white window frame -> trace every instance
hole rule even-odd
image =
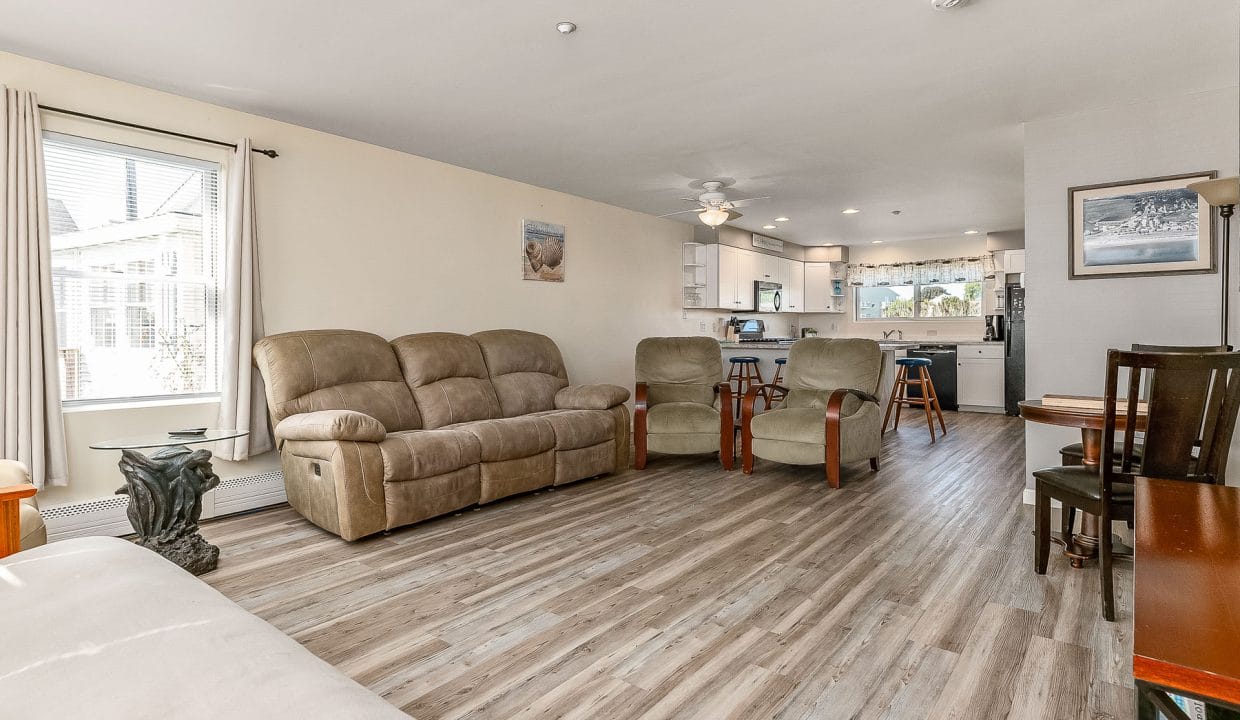
[[[889,287],[913,287],[914,316],[910,317],[870,318],[860,317],[861,305],[859,294],[861,290],[870,288],[858,286],[853,286],[853,322],[862,323],[936,322],[975,322],[981,320],[985,317],[984,301],[985,297],[985,281],[977,281],[982,287],[982,296],[979,300],[979,314],[966,316],[921,316],[919,297],[923,283],[918,283],[895,285]],[[958,284],[954,283],[930,283],[931,285]],[[889,286],[872,286],[876,287],[887,287]]]
[[[229,164],[231,151],[227,148],[87,119],[44,112],[42,116],[44,138],[59,138],[80,145],[123,146],[135,155],[163,159],[169,154],[185,161],[202,163],[204,167],[218,171],[216,235],[219,239],[221,259],[221,275],[218,279],[216,304],[219,312],[225,278],[222,258],[226,245],[224,238]],[[62,406],[70,410],[86,410],[98,408],[157,406],[183,402],[218,402],[221,398],[221,390],[200,393],[171,393],[83,399],[62,400]],[[114,331],[118,338],[127,330],[125,317],[114,317]],[[226,332],[220,327],[221,345]],[[56,273],[55,277],[68,277],[66,273]],[[81,276],[86,277],[91,274],[82,272]],[[217,388],[222,379],[217,377]],[[217,352],[223,352],[217,344]]]

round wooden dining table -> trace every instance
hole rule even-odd
[[[1083,451],[1083,465],[1098,471],[1102,455],[1102,439],[1105,414],[1101,408],[1095,409],[1046,405],[1040,400],[1026,400],[1018,402],[1021,417],[1027,421],[1059,426],[1080,428]],[[1082,568],[1086,560],[1097,559],[1100,529],[1098,516],[1082,512],[1081,531],[1074,533],[1070,542],[1065,538],[1052,538],[1064,546],[1064,555],[1069,558],[1073,568]],[[1117,413],[1115,425],[1117,432],[1126,429],[1127,421],[1125,414]],[[1146,415],[1139,412],[1136,417],[1138,432],[1145,429]],[[1110,527],[1104,530],[1110,533]]]

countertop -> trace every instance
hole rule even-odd
[[[914,340],[885,340],[875,339],[883,350],[889,350],[906,349],[925,344],[948,344],[952,345],[967,344],[1002,344],[1003,341],[985,341],[978,339],[940,338],[933,338]],[[789,342],[744,342],[746,343],[720,341],[721,347],[726,349],[781,350],[786,350],[793,344]]]

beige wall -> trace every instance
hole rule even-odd
[[[467,332],[513,326],[546,333],[560,344],[572,381],[632,384],[634,346],[647,335],[696,333],[698,324],[681,316],[679,290],[679,244],[692,238],[690,226],[414,156],[0,52],[0,83],[37,92],[43,103],[213,138],[251,137],[257,147],[274,147],[282,156],[275,160],[255,158],[264,308],[268,333],[316,327],[353,327],[389,336],[432,330]],[[206,405],[73,411],[65,418],[70,450],[70,486],[45,490],[43,500],[50,504],[111,494],[121,484],[116,453],[86,449],[93,440],[214,422],[215,406]],[[566,281],[561,284],[521,280],[521,222],[524,217],[566,225]],[[275,460],[263,457],[243,465],[215,463],[222,478],[268,469]]]

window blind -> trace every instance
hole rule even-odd
[[[218,393],[219,389],[219,297],[223,246],[220,193],[221,169],[217,163],[55,133],[44,134],[49,219],[51,225],[52,271],[63,401],[69,402]]]

